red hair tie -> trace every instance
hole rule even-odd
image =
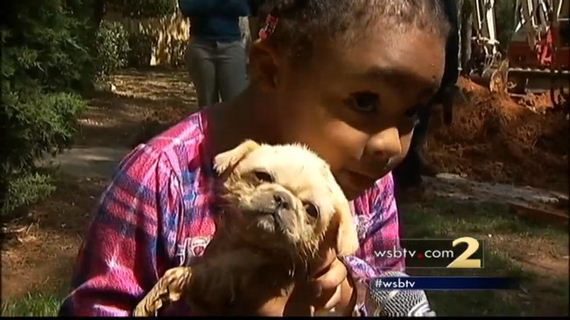
[[[260,29],[259,33],[259,37],[262,41],[266,39],[273,34],[277,26],[278,20],[279,20],[277,16],[270,13],[270,14],[267,15],[264,27]]]

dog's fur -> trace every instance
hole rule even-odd
[[[310,271],[311,265],[317,261],[325,234],[336,233],[334,245],[339,256],[354,254],[358,247],[358,240],[348,202],[333,176],[328,165],[306,147],[299,145],[267,145],[248,140],[233,149],[217,155],[213,162],[221,180],[220,204],[216,211],[217,228],[212,240],[199,261],[191,266],[170,269],[160,280],[135,310],[135,315],[153,315],[165,303],[183,298],[194,310],[199,310],[207,314],[228,315],[252,314],[264,303],[273,297],[286,296],[296,281],[306,279]]]

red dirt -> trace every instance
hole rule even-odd
[[[526,185],[563,191],[568,191],[568,153],[569,147],[568,138],[569,122],[561,112],[552,112],[548,95],[528,97],[517,102],[508,97],[492,94],[486,89],[462,77],[459,82],[468,101],[457,103],[454,107],[454,115],[453,124],[449,127],[441,126],[432,128],[428,139],[427,156],[436,167],[441,171],[465,175],[475,180]],[[540,112],[535,112],[528,108],[529,103]]]

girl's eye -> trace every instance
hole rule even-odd
[[[264,171],[255,171],[254,174],[257,179],[263,182],[267,182],[270,183],[274,182],[274,179],[272,175]]]
[[[371,113],[376,112],[379,106],[379,98],[377,94],[370,92],[360,92],[358,93],[353,93],[350,98],[350,104],[352,108],[359,112],[366,113]]]
[[[308,215],[313,218],[316,219],[319,217],[319,212],[318,207],[317,207],[312,203],[308,202],[304,204],[304,208]]]

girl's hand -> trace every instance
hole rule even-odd
[[[327,247],[322,250],[318,264],[312,266],[311,280],[307,282],[297,282],[291,296],[287,302],[284,311],[284,316],[301,316],[314,315],[326,311],[331,311],[345,315],[351,315],[355,302],[355,292],[346,267],[337,257],[335,247]]]
[[[314,289],[314,298],[312,301],[313,312],[328,311],[332,311],[346,315],[350,315],[354,305],[354,290],[346,267],[342,261],[337,258],[336,251],[332,248],[328,248],[325,252],[323,262],[319,267],[315,269],[314,278],[312,285]]]

